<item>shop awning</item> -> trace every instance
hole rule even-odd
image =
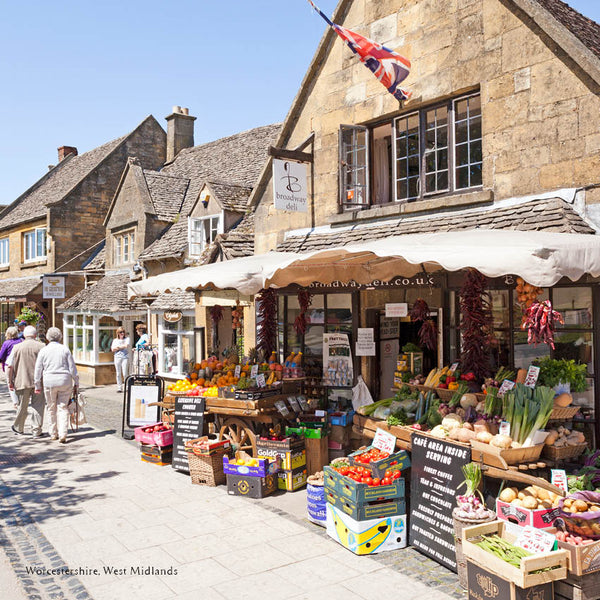
[[[264,287],[284,287],[291,284],[307,286],[314,282],[328,284],[335,281],[350,282],[367,285],[375,280],[385,281],[397,276],[410,276],[442,270],[455,271],[470,267],[475,268],[490,278],[511,274],[520,276],[529,283],[541,287],[550,287],[564,277],[576,281],[585,274],[600,276],[600,236],[592,235],[500,230],[470,230],[464,231],[397,236],[302,254],[275,252],[193,268],[157,276],[128,285],[130,295],[155,295],[164,291],[203,289],[211,286],[221,289],[232,288],[246,294],[252,294]]]

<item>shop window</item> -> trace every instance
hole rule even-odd
[[[183,317],[178,322],[172,323],[160,318],[159,331],[159,371],[165,374],[175,375],[179,376],[185,374],[189,369],[189,363],[193,360],[194,354],[194,326],[195,318],[191,314]]]
[[[30,262],[45,259],[47,255],[47,229],[45,228],[39,228],[23,233],[23,256],[24,262]]]
[[[135,261],[135,232],[132,230],[125,232],[113,235],[113,258],[115,266],[129,264]]]
[[[107,316],[101,316],[64,314],[63,321],[64,342],[71,351],[76,362],[84,364],[100,364],[113,362],[113,355],[110,348],[118,327],[120,323],[111,317]]]
[[[188,222],[188,230],[189,252],[189,256],[199,256],[207,246],[214,242],[217,236],[223,232],[223,220],[221,214],[212,216],[200,218],[190,218]]]
[[[567,287],[553,289],[553,308],[561,313],[564,321],[564,325],[557,324],[557,328],[572,329],[590,329],[593,323],[592,316],[592,290],[588,287]]]
[[[9,237],[4,238],[0,239],[0,266],[5,266],[9,265]]]
[[[120,323],[111,317],[107,316],[103,316],[98,319],[98,353],[97,362],[102,363],[112,363],[114,360],[114,356],[111,350],[112,342],[116,337],[116,331],[120,324]]]
[[[355,210],[368,207],[373,204],[414,201],[428,196],[480,188],[482,184],[482,144],[481,103],[479,94],[473,94],[444,102],[432,107],[397,117],[391,123],[381,124],[371,128],[353,125],[342,125],[340,129],[340,203],[343,210]]]

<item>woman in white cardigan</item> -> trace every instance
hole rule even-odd
[[[62,344],[62,333],[57,327],[50,327],[46,333],[46,338],[49,342],[47,346],[41,349],[37,358],[34,377],[35,393],[40,393],[43,379],[44,393],[49,414],[51,439],[58,439],[60,443],[66,443],[69,416],[68,405],[71,397],[76,397],[79,383],[77,371],[73,357],[69,349]]]

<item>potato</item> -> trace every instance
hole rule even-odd
[[[536,490],[538,499],[543,500],[552,500],[550,494],[550,492],[544,489],[537,486],[534,486]]]
[[[537,499],[532,496],[528,497],[526,497],[523,501],[523,507],[529,509],[534,510],[538,508],[538,503]]]
[[[582,500],[576,500],[572,503],[572,507],[575,511],[580,512],[587,512],[588,510],[588,503]]]
[[[571,507],[571,506],[574,501],[572,498],[565,498],[563,506],[566,507]]]
[[[539,504],[540,509],[541,508],[550,509],[552,508],[552,503],[548,500],[542,500]]]
[[[559,503],[561,498],[560,496],[556,496],[553,500],[552,503],[552,507],[555,508],[559,506]]]
[[[500,500],[504,502],[508,502],[509,503],[513,501],[517,496],[512,488],[505,488],[501,493],[499,497]]]
[[[530,492],[525,489],[525,490],[520,491],[518,494],[518,498],[522,500],[523,500],[527,497],[529,497],[533,496]]]
[[[523,491],[528,493],[535,498],[539,498],[538,493],[538,492],[535,486],[527,486]]]
[[[592,505],[589,507],[589,511],[592,512],[600,512],[600,506],[596,505]]]
[[[522,507],[523,505],[523,501],[518,498],[513,499],[510,504],[518,507]]]

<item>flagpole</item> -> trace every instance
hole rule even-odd
[[[330,27],[333,27],[333,23],[311,0],[307,0],[309,3],[314,9],[327,23]]]

